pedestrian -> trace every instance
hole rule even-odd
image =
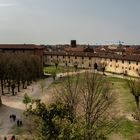
[[[20,128],[23,124],[21,119],[19,122],[19,123]]]
[[[18,119],[17,121],[17,127],[21,126],[20,125],[20,121]]]
[[[13,135],[10,140],[15,140],[15,136]]]
[[[13,120],[12,115],[10,115],[9,118],[10,118],[10,122],[12,122],[12,118]]]
[[[16,115],[13,115],[13,120],[15,123],[16,119]]]
[[[7,140],[7,137],[5,135],[4,140]]]

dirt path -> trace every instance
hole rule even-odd
[[[43,97],[47,95],[43,94],[39,94],[41,93],[40,90],[41,90],[39,86],[39,82],[35,83],[34,83],[27,88],[28,89],[23,90],[20,92],[15,96],[8,95],[2,96],[2,99],[3,105],[0,109],[0,136],[11,135],[12,133],[12,126],[14,126],[15,122],[10,122],[10,117],[9,119],[10,114],[14,114],[16,115],[18,119],[22,119],[23,117],[23,111],[25,110],[25,106],[22,102],[24,95],[26,92],[30,97],[34,98],[38,98],[43,99]],[[52,82],[52,78],[49,78],[45,79],[45,81],[46,84],[45,89],[47,89],[47,88]]]

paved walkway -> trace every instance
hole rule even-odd
[[[57,74],[58,79],[60,77],[64,77],[68,75],[68,74],[71,75],[75,75],[79,73],[79,74],[82,73],[88,72],[89,73],[95,73],[95,71],[95,70],[79,70],[81,71],[71,72],[65,73],[61,73]],[[107,72],[105,72],[106,77],[107,76],[118,77],[116,78],[130,79],[131,77],[131,79],[135,77],[126,76],[113,73]],[[99,72],[96,71],[97,73],[102,74],[104,73],[99,71],[97,71]]]

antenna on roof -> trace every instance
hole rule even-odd
[[[125,42],[119,40],[119,45],[121,45]]]

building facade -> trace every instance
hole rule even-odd
[[[42,66],[43,68],[43,47],[38,45],[30,44],[0,44],[0,55],[1,53],[10,54],[14,54],[14,55],[18,54],[22,54],[33,55],[38,56],[40,63]]]
[[[80,68],[91,69],[96,69],[100,70],[104,67],[106,71],[114,73],[122,74],[126,75],[135,76],[139,76],[140,72],[140,57],[136,56],[121,55],[115,54],[114,55],[106,54],[83,52],[45,52],[44,55],[44,64],[49,65],[55,65],[55,63],[58,63],[58,65],[63,66],[71,66],[78,65],[76,66]]]

